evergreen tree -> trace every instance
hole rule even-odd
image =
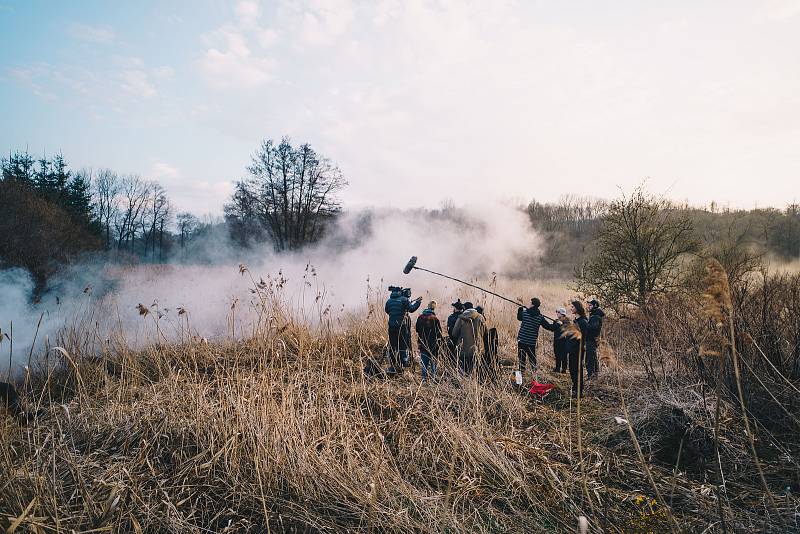
[[[72,174],[68,169],[68,166],[62,154],[57,154],[50,162],[51,171],[50,182],[50,194],[52,199],[60,206],[67,208],[69,201],[68,197],[69,195],[68,187]]]
[[[90,178],[87,173],[82,171],[75,173],[69,181],[66,187],[66,206],[67,210],[77,222],[88,223],[94,219],[92,204],[92,199]]]
[[[10,154],[8,159],[4,158],[0,161],[0,165],[2,168],[2,179],[20,182],[29,185],[33,184],[34,172],[34,160],[27,151],[23,152],[16,151]]]

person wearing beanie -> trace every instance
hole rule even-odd
[[[435,378],[436,370],[436,362],[439,352],[440,343],[442,340],[442,329],[441,324],[435,313],[437,305],[436,301],[432,300],[417,319],[415,327],[418,337],[418,344],[422,365],[421,373],[423,382],[427,382]]]
[[[565,327],[571,323],[567,316],[567,312],[565,308],[558,308],[556,311],[556,319],[551,323],[544,319],[541,326],[547,330],[553,332],[553,348],[555,359],[555,364],[554,373],[566,373],[568,368],[568,362],[569,340],[566,335],[566,331]]]
[[[544,318],[539,309],[541,303],[539,299],[535,297],[531,299],[531,306],[527,308],[520,306],[517,312],[517,320],[521,322],[517,340],[518,344],[519,369],[521,373],[525,374],[526,363],[530,362],[531,370],[535,371],[537,366],[536,349],[539,331],[539,328],[542,324]]]

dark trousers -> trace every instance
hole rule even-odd
[[[554,345],[555,365],[555,372],[565,372],[568,368],[568,350],[566,347],[559,345]]]
[[[529,360],[531,364],[531,369],[535,371],[537,366],[536,349],[536,344],[527,344],[518,342],[518,349],[519,367],[520,371],[524,372],[526,367],[526,360]]]
[[[434,379],[436,372],[436,355],[430,353],[426,350],[420,348],[420,354],[422,366],[422,379],[425,380],[429,378]]]
[[[392,328],[390,327],[388,331],[389,336],[389,365],[396,370],[402,369],[403,364],[403,360],[407,358],[408,350],[408,345],[402,331],[402,327],[396,328]]]
[[[569,351],[568,356],[569,370],[572,383],[572,393],[575,394],[579,393],[582,394],[585,381],[583,377],[584,363],[581,357],[581,352],[579,348],[574,349]]]
[[[459,367],[462,373],[466,375],[471,375],[474,369],[475,360],[475,356],[474,351],[468,350],[461,350],[459,354]]]
[[[587,343],[585,348],[586,356],[586,364],[587,378],[591,379],[597,375],[599,368],[598,362],[597,347],[596,343]]]

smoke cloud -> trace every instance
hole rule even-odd
[[[420,257],[417,265],[462,278],[481,277],[485,282],[495,273],[501,276],[525,276],[537,258],[538,240],[525,213],[515,207],[498,204],[436,210],[406,210],[378,209],[345,213],[321,243],[297,252],[278,254],[268,250],[236,250],[218,235],[199,247],[203,258],[187,258],[184,264],[125,266],[86,263],[63,272],[41,303],[29,304],[33,282],[23,270],[9,270],[0,272],[0,328],[6,331],[13,320],[14,332],[13,373],[25,365],[39,319],[42,315],[34,355],[62,341],[65,331],[85,327],[99,329],[98,340],[112,331],[125,336],[126,343],[138,345],[153,341],[156,318],[163,336],[177,341],[187,325],[195,335],[211,339],[231,336],[231,319],[235,320],[235,335],[243,334],[256,317],[250,306],[253,284],[250,277],[280,284],[287,304],[300,315],[312,318],[322,305],[333,313],[363,310],[371,291],[385,297],[388,284],[412,287],[415,294],[444,301],[457,295],[456,284],[418,270],[404,276],[402,269],[412,254]],[[149,313],[142,317],[136,307],[141,303]],[[9,359],[7,352],[0,370],[7,371]],[[249,272],[241,275],[238,267],[245,263]]]

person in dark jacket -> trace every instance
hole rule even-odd
[[[390,366],[387,372],[393,374],[402,371],[405,362],[411,361],[408,354],[410,347],[410,318],[409,314],[414,312],[421,306],[422,296],[412,301],[401,288],[393,287],[390,296],[385,305],[385,311],[388,315],[389,356]]]
[[[520,306],[517,312],[517,320],[521,322],[517,340],[518,342],[518,350],[519,366],[520,372],[524,374],[526,366],[526,361],[530,361],[532,371],[536,370],[537,361],[536,356],[536,346],[540,327],[544,318],[539,309],[540,305],[540,300],[535,297],[531,299],[531,305],[528,309]]]
[[[558,373],[566,373],[568,368],[568,351],[570,341],[566,335],[564,326],[571,324],[565,308],[560,308],[556,310],[556,320],[551,323],[545,319],[542,323],[542,327],[549,331],[553,332],[553,347],[555,359],[555,367],[553,372]]]
[[[448,334],[447,343],[448,359],[451,366],[455,368],[457,364],[457,348],[453,336],[453,328],[460,315],[465,310],[460,298],[457,301],[452,303],[453,311],[447,318],[447,336]]]
[[[605,314],[601,308],[599,302],[595,299],[588,301],[589,309],[589,316],[587,326],[587,332],[584,342],[586,359],[587,381],[596,378],[599,368],[599,364],[597,352],[598,340],[602,332],[603,318]]]
[[[478,373],[479,379],[494,381],[497,377],[499,366],[498,361],[499,341],[497,329],[490,327],[482,306],[478,305],[474,308],[486,321],[486,326],[483,341],[483,356]]]
[[[442,340],[442,329],[441,324],[435,313],[435,310],[437,305],[436,301],[431,301],[426,308],[417,319],[415,327],[418,337],[418,344],[422,365],[422,380],[425,381],[435,378],[436,370],[436,362],[439,352],[440,343]]]
[[[585,382],[583,375],[584,371],[585,349],[584,342],[588,328],[588,322],[585,309],[580,301],[576,300],[571,303],[571,311],[575,315],[574,326],[574,336],[579,341],[571,347],[568,354],[569,364],[569,369],[572,382],[572,393],[573,397],[582,396]]]

